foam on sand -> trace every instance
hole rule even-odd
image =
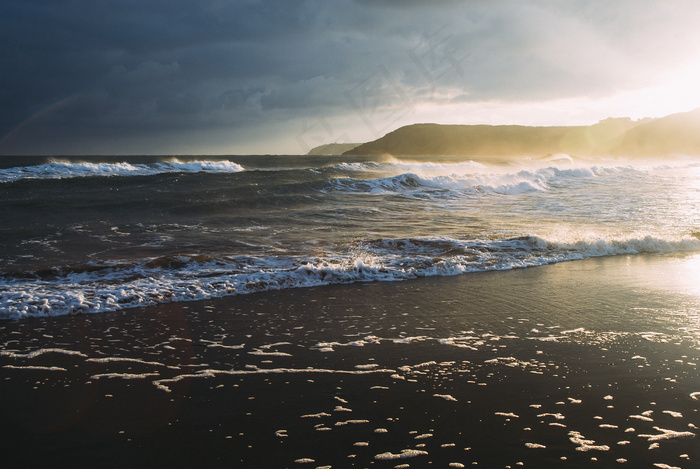
[[[77,351],[58,348],[42,348],[37,350],[30,352],[22,354],[4,350],[0,351],[0,356],[3,356],[15,359],[32,359],[45,354],[51,354],[53,353],[67,355],[71,355],[85,358],[87,355],[81,352]]]
[[[49,366],[51,367],[30,365],[24,366],[8,365],[4,365],[3,368],[8,369],[20,370],[39,371],[60,371],[65,372],[68,370],[63,367]]]
[[[380,460],[389,460],[404,459],[411,458],[423,455],[428,455],[428,452],[421,450],[409,449],[401,450],[401,453],[396,453],[387,452],[375,455],[373,459]]]
[[[654,420],[648,416],[642,415],[630,415],[629,418],[636,419],[649,422],[653,422]]]
[[[130,380],[133,379],[142,379],[157,376],[160,374],[156,373],[143,373],[139,374],[131,373],[103,373],[101,374],[92,375],[89,379],[113,378]]]
[[[163,367],[167,366],[164,363],[151,361],[145,361],[145,360],[126,357],[104,357],[100,358],[89,358],[85,361],[92,363],[99,363],[103,364],[108,363],[128,363],[141,364],[149,366],[156,366]]]
[[[171,392],[167,384],[174,383],[187,379],[206,378],[211,378],[220,375],[229,375],[233,376],[244,375],[269,374],[340,374],[357,375],[379,373],[390,374],[395,372],[395,370],[387,369],[357,370],[337,370],[314,368],[295,369],[293,368],[262,368],[252,367],[251,369],[241,370],[223,370],[209,369],[201,370],[194,374],[186,374],[180,375],[170,378],[153,381],[153,383],[157,388],[167,392]],[[351,409],[347,409],[337,406],[340,411],[351,411]]]
[[[609,451],[610,447],[606,445],[595,445],[595,441],[586,439],[579,432],[575,431],[570,431],[568,435],[571,442],[579,446],[575,449],[582,452],[595,451]]]
[[[458,400],[451,395],[447,394],[433,394],[434,397],[438,397],[443,399],[449,401],[457,402]]]
[[[149,309],[129,314],[7,322],[2,329],[2,391],[18,389],[18,402],[32,395],[57,399],[58,407],[85,390],[97,391],[96,408],[110,412],[117,406],[145,408],[155,401],[176,410],[184,402],[193,405],[190,422],[177,422],[171,414],[165,417],[175,430],[209,444],[230,435],[239,459],[264,461],[264,467],[293,467],[296,459],[315,459],[314,468],[323,464],[344,467],[351,451],[355,466],[385,465],[447,465],[451,461],[482,465],[542,467],[565,456],[574,465],[596,458],[599,466],[616,465],[617,458],[634,467],[656,461],[683,466],[677,455],[686,453],[692,462],[698,455],[694,437],[695,402],[697,349],[695,298],[666,299],[652,309],[648,296],[636,297],[617,290],[609,264],[632,271],[636,262],[655,262],[647,259],[609,259],[497,274],[396,284],[331,287]],[[145,445],[134,423],[114,444],[123,449],[124,437]],[[642,391],[637,385],[656,369],[664,370],[660,378]],[[599,303],[583,289],[575,289],[582,281],[604,296]],[[661,317],[666,311],[677,312],[676,304],[691,305],[687,315]],[[255,444],[266,439],[280,447],[273,453]],[[278,355],[250,355],[249,351],[293,353],[293,357]],[[106,415],[115,427],[131,417]],[[551,333],[558,336],[557,342],[531,340]],[[499,441],[510,441],[507,454],[499,450]],[[298,444],[319,439],[324,446]],[[625,300],[621,309],[604,306]],[[336,353],[318,353],[329,344]],[[662,376],[674,376],[675,382],[662,381]],[[628,428],[632,420],[639,424],[638,430]],[[630,359],[639,352],[647,359]],[[205,406],[213,402],[219,413]],[[654,341],[644,339],[653,330]],[[52,441],[38,434],[40,442]]]
[[[643,438],[647,438],[651,442],[671,439],[676,438],[691,438],[695,437],[695,433],[684,431],[686,432],[681,432],[665,429],[658,427],[654,426],[653,428],[660,433],[655,435],[647,434],[639,434],[636,436]]]

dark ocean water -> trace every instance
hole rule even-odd
[[[0,430],[5,466],[136,467],[377,467],[602,468],[687,469],[698,468],[700,415],[700,162],[682,158],[653,161],[581,161],[565,156],[493,166],[455,159],[410,161],[374,158],[283,156],[199,157],[0,158],[0,318],[19,319],[0,321]]]
[[[0,157],[0,319],[107,311],[143,305],[306,286],[376,280],[396,280],[490,270],[505,270],[605,255],[640,253],[690,252],[700,250],[700,162],[684,159],[637,163],[626,161],[577,161],[565,156],[493,166],[455,159],[409,161],[381,158],[336,156],[134,157]]]

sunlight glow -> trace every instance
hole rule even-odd
[[[690,294],[700,296],[700,255],[695,255],[684,260],[681,273],[679,280],[686,288],[686,292]]]
[[[609,104],[615,107],[626,108],[637,114],[628,116],[634,118],[663,116],[684,110],[691,110],[700,106],[700,89],[697,85],[700,81],[700,55],[687,62],[683,66],[669,74],[666,80],[658,85],[640,90],[623,93],[611,99]]]
[[[536,102],[526,101],[477,101],[438,105],[426,103],[416,106],[401,124],[405,125],[417,122],[430,122],[446,124],[485,124],[498,125],[507,124],[530,125],[590,125],[609,117],[629,117],[636,120],[647,117],[657,118],[680,112],[690,111],[700,106],[700,61],[700,55],[689,60],[683,65],[664,74],[664,78],[654,85],[639,89],[620,92],[607,97],[583,96]]]

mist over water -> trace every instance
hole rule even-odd
[[[700,251],[700,164],[687,159],[635,162],[620,160],[585,162],[563,155],[545,160],[526,160],[508,165],[487,165],[470,161],[411,161],[361,157],[262,156],[173,158],[137,157],[37,159],[3,158],[0,164],[0,241],[0,319],[106,311],[135,306],[323,284],[381,280],[397,280],[491,270],[506,270],[606,255]]]

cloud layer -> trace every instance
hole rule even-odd
[[[441,108],[473,110],[476,103],[540,103],[572,98],[599,99],[662,82],[668,73],[690,60],[700,44],[695,22],[700,6],[690,1],[649,2],[459,1],[279,0],[117,0],[109,3],[83,0],[6,0],[0,7],[0,154],[189,153],[302,152],[316,144],[347,140],[367,140],[407,123],[434,116]]]

